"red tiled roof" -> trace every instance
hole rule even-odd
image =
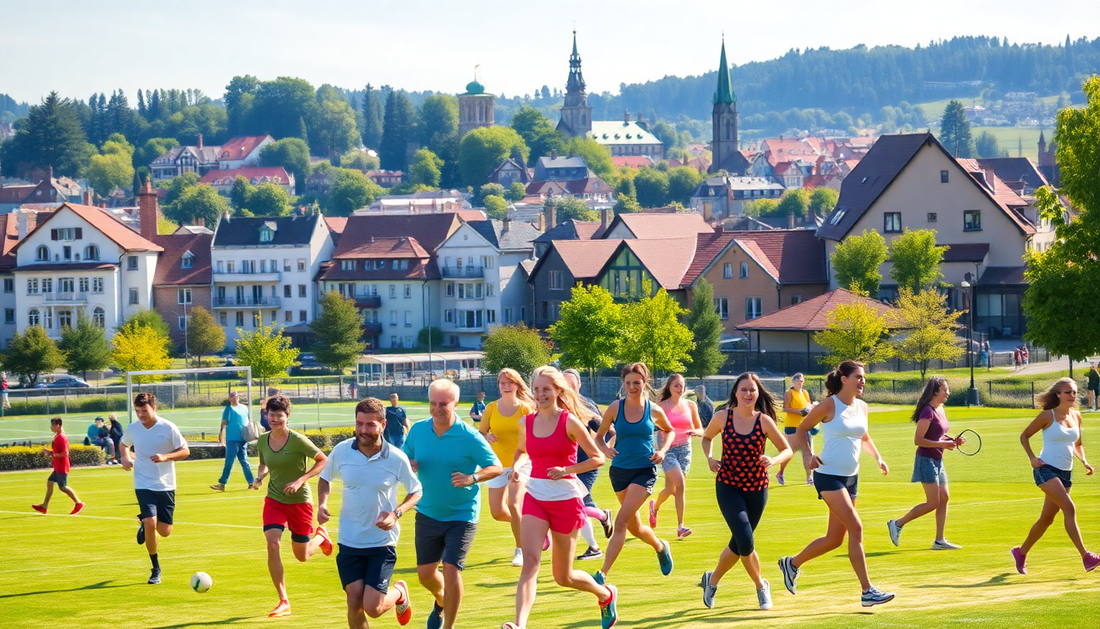
[[[553,241],[551,245],[558,253],[562,260],[569,270],[574,279],[590,279],[597,276],[617,249],[622,240],[567,240],[565,241]],[[540,259],[549,257],[549,252]]]
[[[211,260],[211,246],[214,234],[200,234],[177,233],[169,235],[157,235],[154,241],[164,249],[158,259],[154,276],[153,285],[209,285],[212,277]],[[191,268],[184,269],[181,263],[184,256],[188,251],[193,255]]]
[[[643,239],[693,237],[697,234],[714,232],[713,227],[706,223],[701,214],[692,212],[676,214],[652,213],[626,213],[617,215],[609,225],[607,231],[612,232],[617,223],[623,223],[636,238]]]
[[[290,177],[286,170],[282,167],[254,167],[247,168],[212,170],[203,175],[198,182],[199,184],[218,185],[231,185],[239,175],[249,181],[268,179],[270,183],[274,183],[278,185],[289,185]]]
[[[426,252],[434,252],[461,224],[461,220],[455,212],[434,214],[402,215],[353,215],[347,219],[346,226],[333,254],[333,258],[339,258],[365,244],[370,242],[371,238],[391,238],[404,236],[414,238]]]
[[[16,266],[16,259],[13,250],[18,241],[17,219],[14,214],[9,213],[5,214],[0,214],[0,238],[4,238],[0,246],[0,269],[5,270],[10,270]]]
[[[620,241],[633,252],[662,288],[673,291],[681,287],[681,281],[693,260],[696,248],[697,237],[683,237],[679,238],[653,239],[635,239]]]
[[[332,264],[325,266],[319,274],[318,279],[331,281],[348,280],[422,279],[439,278],[438,269],[430,263],[431,255],[414,237],[371,237],[353,249],[347,250],[340,254],[340,260],[356,260],[355,269],[343,269],[339,261],[334,259]],[[364,259],[394,260],[399,259],[412,260],[407,269],[394,268],[394,264],[389,262],[384,269],[363,269],[357,261]]]
[[[470,209],[472,210],[458,210],[454,212],[465,222],[487,220],[488,218],[483,210]]]
[[[343,258],[370,259],[379,258],[387,259],[396,258],[430,258],[430,253],[413,237],[370,237],[369,241],[364,241],[355,248],[343,250],[338,257]]]
[[[611,157],[613,165],[617,167],[640,168],[654,165],[653,160],[647,156],[641,155],[636,156],[615,156]]]
[[[837,306],[861,303],[865,303],[873,307],[881,314],[885,314],[894,308],[876,300],[860,296],[843,289],[836,289],[819,296],[761,317],[747,321],[736,327],[740,330],[771,330],[794,331],[818,331],[826,329],[828,322],[828,315],[835,310]]]
[[[222,144],[218,159],[230,161],[244,159],[255,150],[257,146],[267,138],[272,136],[265,135],[261,136],[249,136],[235,137]]]
[[[129,227],[123,224],[107,212],[99,208],[69,203],[65,203],[43,220],[41,212],[35,230],[39,230],[48,222],[66,208],[75,213],[122,248],[128,251],[163,251],[160,246],[146,239]],[[17,244],[13,249],[17,249],[26,239]]]
[[[346,226],[348,219],[347,217],[337,217],[325,216],[325,221],[330,231],[336,234],[342,234]]]
[[[715,263],[730,246],[738,246],[757,262],[776,282],[786,285],[803,284],[827,284],[825,272],[825,242],[816,237],[813,230],[784,230],[730,231],[699,235],[694,259],[682,279],[682,286],[690,287],[711,265]]]
[[[28,185],[16,185],[0,187],[0,203],[9,204],[22,203],[27,197],[31,193],[38,187],[37,184],[32,184]]]

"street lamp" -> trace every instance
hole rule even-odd
[[[970,384],[967,394],[967,406],[980,406],[980,398],[978,390],[975,385],[973,351],[974,316],[975,302],[975,287],[976,279],[972,273],[967,272],[961,284],[962,288],[968,290],[968,307],[969,319],[967,347],[967,360],[970,371]]]

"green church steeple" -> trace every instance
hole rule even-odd
[[[723,103],[728,104],[736,101],[736,97],[731,87],[723,37],[718,75],[718,79],[717,90],[714,95],[713,100],[714,104]]]

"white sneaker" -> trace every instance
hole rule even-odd
[[[756,591],[760,610],[770,610],[772,607],[772,601],[770,591],[770,582],[765,579],[763,587]]]
[[[512,567],[523,567],[523,554],[521,548],[516,548],[514,554],[512,561]]]
[[[897,524],[896,520],[890,520],[887,522],[889,535],[891,541],[895,547],[899,546],[902,527]]]
[[[946,540],[936,540],[931,548],[934,550],[957,550],[962,548],[960,545],[954,544],[950,542]]]

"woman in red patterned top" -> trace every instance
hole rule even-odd
[[[725,573],[741,560],[755,585],[760,609],[771,609],[770,583],[761,577],[759,560],[754,548],[753,532],[759,522],[767,502],[768,467],[788,461],[794,454],[775,420],[776,407],[773,399],[764,387],[756,374],[749,372],[739,376],[734,383],[726,409],[716,413],[705,431],[701,446],[710,468],[716,475],[716,491],[719,507],[732,533],[727,549],[723,548],[716,569],[704,573],[699,586],[703,588],[703,603],[712,609],[718,584]],[[720,433],[722,449],[720,462],[711,456],[711,443]],[[765,454],[766,442],[769,438],[778,449],[778,456],[770,457]]]

